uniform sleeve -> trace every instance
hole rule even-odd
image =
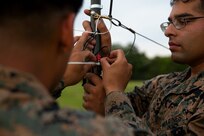
[[[147,135],[151,135],[152,133],[148,126],[146,124],[141,118],[137,117],[131,104],[127,96],[122,92],[112,92],[106,97],[105,108],[105,116],[110,116],[121,119],[124,124],[129,127],[131,127],[135,129],[137,135],[143,135],[141,134]]]

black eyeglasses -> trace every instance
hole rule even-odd
[[[192,17],[188,18],[190,17],[186,18],[179,18],[172,20],[174,21],[170,20],[169,22],[165,22],[160,25],[161,30],[164,32],[165,32],[169,25],[172,24],[173,24],[174,27],[179,30],[185,27],[188,23],[198,19],[204,18],[204,16],[200,16],[202,17]]]

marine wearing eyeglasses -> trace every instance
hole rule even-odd
[[[122,57],[117,59],[115,63],[107,67],[102,64],[104,72],[103,82],[104,86],[110,85],[112,89],[106,88],[104,89],[99,78],[95,75],[89,74],[89,79],[92,84],[87,83],[84,87],[86,91],[84,97],[84,106],[86,109],[95,111],[103,115],[104,113],[101,109],[105,108],[105,113],[123,117],[133,118],[137,125],[136,128],[145,128],[155,135],[203,135],[204,133],[204,0],[171,0],[172,9],[167,22],[161,24],[161,28],[164,33],[169,39],[169,49],[171,52],[171,56],[172,60],[178,63],[190,66],[185,70],[181,72],[175,72],[157,76],[149,80],[145,81],[142,87],[135,87],[133,92],[123,93],[125,86],[120,87],[127,82],[124,77],[121,81],[116,77],[123,77],[128,71],[121,71],[119,63],[122,63]],[[133,106],[134,114],[129,111]],[[126,108],[120,106],[126,103]],[[102,97],[104,92],[106,96]],[[109,106],[106,102],[111,103]],[[106,81],[112,81],[110,83]]]
[[[200,17],[191,17],[192,15],[185,14],[174,18],[173,20],[169,18],[169,20],[168,18],[169,22],[165,22],[160,25],[162,31],[165,32],[165,31],[171,23],[175,28],[179,30],[185,27],[188,23],[196,21],[198,19],[203,19],[204,17],[204,16]]]

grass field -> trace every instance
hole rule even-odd
[[[82,103],[83,90],[82,83],[78,83],[77,85],[71,86],[64,89],[60,98],[57,99],[57,101],[61,107],[70,107],[70,108],[83,110]],[[143,85],[141,81],[130,81],[126,89],[126,91],[132,91],[136,85],[139,86]]]

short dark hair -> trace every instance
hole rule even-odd
[[[25,41],[29,41],[33,43],[40,41],[41,42],[46,41],[50,41],[47,39],[52,39],[52,35],[54,34],[57,26],[56,25],[61,23],[66,18],[69,13],[77,13],[82,5],[83,1],[84,0],[1,0],[0,3],[0,28],[2,33],[4,31],[2,30],[11,31],[11,29],[13,33],[16,33],[16,37],[23,37]],[[18,31],[14,31],[17,27]]]
[[[51,9],[54,10],[61,10],[65,9],[76,13],[80,8],[83,2],[83,0],[3,0],[1,1],[0,2],[0,17],[11,16],[24,16],[29,15],[35,13],[33,14],[44,12]]]
[[[186,3],[192,0],[170,0],[170,5],[172,6],[178,1],[182,1],[180,2]],[[199,7],[203,12],[204,10],[204,0],[200,0],[201,5]]]

